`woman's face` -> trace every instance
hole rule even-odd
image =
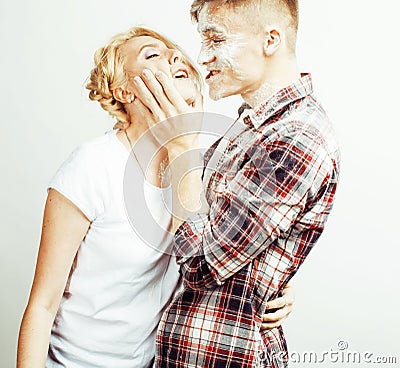
[[[161,40],[148,36],[139,36],[127,41],[122,48],[122,55],[125,56],[125,68],[129,75],[136,76],[140,76],[144,69],[149,69],[154,73],[158,71],[162,71],[173,80],[175,86],[187,103],[192,103],[196,94],[196,88],[194,82],[194,77],[189,67],[183,62],[181,53],[177,50],[168,48]]]

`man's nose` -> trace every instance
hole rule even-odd
[[[213,52],[207,47],[203,45],[202,45],[197,59],[197,63],[200,65],[204,66],[214,61],[215,60],[215,56]]]

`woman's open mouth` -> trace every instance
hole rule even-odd
[[[187,69],[182,67],[176,70],[172,73],[172,77],[176,79],[185,79],[189,78],[189,74]]]

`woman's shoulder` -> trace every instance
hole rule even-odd
[[[109,161],[116,155],[112,153],[118,147],[115,143],[115,131],[110,130],[106,132],[100,136],[95,137],[85,141],[76,146],[72,151],[66,161],[84,162],[87,163],[92,162],[98,165],[102,163],[105,164]]]
[[[104,199],[107,192],[107,180],[105,180],[107,173],[107,169],[110,165],[106,159],[107,155],[107,148],[110,144],[110,132],[107,132],[101,136],[89,140],[82,143],[74,149],[67,159],[63,162],[50,181],[48,185],[48,189],[53,188],[70,200],[86,215],[88,219],[92,220],[104,211]]]
[[[58,170],[61,171],[68,172],[70,175],[74,173],[79,173],[83,171],[90,172],[93,174],[97,171],[103,172],[106,164],[110,155],[110,150],[112,150],[112,134],[116,134],[112,131],[108,131],[101,135],[83,142],[76,146],[62,163]]]
[[[83,154],[99,154],[107,150],[107,148],[111,146],[112,140],[115,133],[114,131],[110,130],[99,136],[95,137],[83,142],[76,147],[74,151],[80,152]]]

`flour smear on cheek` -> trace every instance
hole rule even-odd
[[[206,7],[200,12],[198,25],[200,30],[215,29],[221,29],[215,39],[221,39],[220,43],[214,41],[213,37],[207,36],[203,43],[199,59],[207,62],[208,69],[217,71],[217,74],[210,77],[207,81],[210,88],[210,97],[217,100],[225,96],[231,89],[235,87],[235,82],[239,82],[247,80],[248,74],[244,65],[240,62],[240,58],[243,54],[243,52],[248,43],[245,35],[238,33],[228,33],[220,27],[221,25],[213,20],[212,13],[208,11],[208,7]]]

